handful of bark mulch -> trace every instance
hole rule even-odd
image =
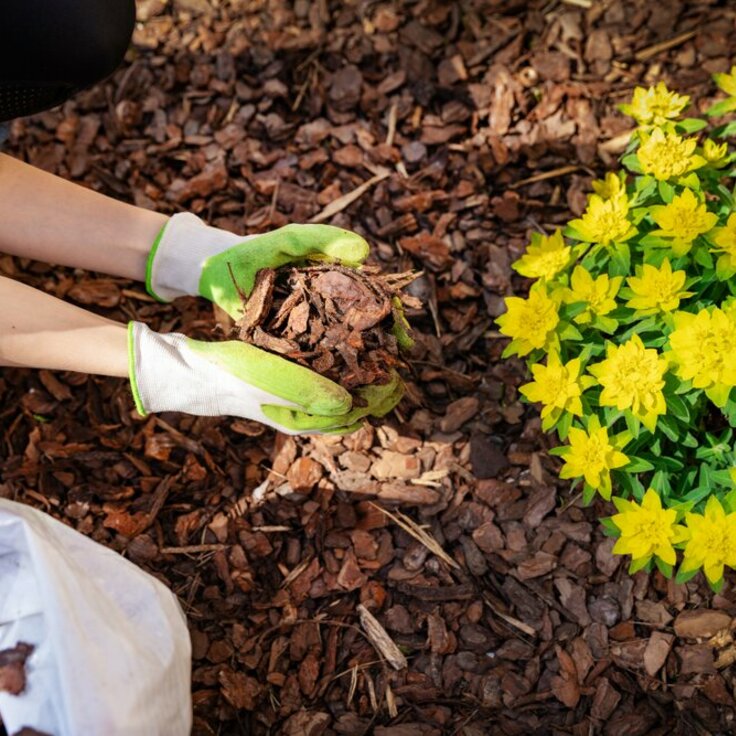
[[[239,339],[299,363],[334,381],[349,391],[365,386],[386,384],[391,380],[391,372],[405,365],[400,356],[400,349],[412,345],[402,307],[419,308],[419,300],[400,291],[417,277],[415,272],[383,274],[378,267],[365,266],[355,269],[335,264],[260,270],[257,274],[253,290],[248,298],[242,293],[244,314],[237,326]]]

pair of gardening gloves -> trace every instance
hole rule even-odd
[[[129,351],[130,379],[137,410],[144,415],[150,412],[175,411],[204,416],[231,415],[255,420],[289,434],[312,433],[348,433],[360,427],[365,416],[385,416],[403,396],[404,386],[397,373],[389,384],[358,389],[361,407],[353,408],[351,395],[341,386],[294,362],[240,341],[208,342],[193,340],[180,333],[158,334],[139,322],[129,323]],[[160,232],[148,258],[146,286],[149,293],[162,302],[186,295],[201,296],[218,305],[234,319],[242,317],[241,292],[251,293],[258,270],[313,260],[335,262],[357,268],[368,255],[369,245],[357,234],[329,225],[289,225],[267,234],[245,237],[205,225],[197,216],[188,213],[175,214]]]

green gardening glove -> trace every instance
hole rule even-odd
[[[356,391],[358,406],[351,407],[353,402],[350,394],[337,384],[304,367],[241,341],[205,342],[191,339],[179,333],[158,334],[139,322],[130,322],[129,327],[129,375],[137,410],[143,415],[153,412],[177,411],[206,416],[229,415],[256,420],[288,434],[315,433],[349,433],[360,427],[362,419],[368,416],[382,416],[392,410],[403,394],[404,384],[396,373],[387,385],[369,387]]]
[[[336,261],[348,266],[359,266],[368,255],[369,247],[366,241],[357,234],[330,225],[312,224],[302,225],[292,224],[266,234],[243,237],[205,224],[193,214],[181,213],[173,216],[164,227],[155,242],[148,259],[146,285],[150,294],[161,301],[169,301],[182,295],[203,296],[219,306],[235,319],[242,317],[242,301],[238,288],[247,295],[252,290],[257,272],[264,268],[277,268],[289,263],[316,260]]]

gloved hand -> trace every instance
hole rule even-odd
[[[291,262],[307,260],[324,260],[337,261],[348,266],[359,266],[368,255],[369,247],[365,240],[357,234],[330,225],[312,224],[291,224],[266,234],[247,236],[241,236],[206,225],[194,214],[180,213],[171,217],[159,235],[148,257],[146,277],[146,286],[149,293],[160,301],[169,301],[183,295],[202,296],[217,304],[236,320],[242,316],[242,302],[237,286],[247,295],[252,290],[257,272],[263,268],[277,268]]]
[[[352,397],[345,389],[315,372],[281,357],[240,341],[210,342],[197,341],[178,333],[158,334],[140,322],[130,322],[129,327],[129,376],[137,409],[143,416],[150,412],[177,411],[206,416],[229,415],[256,420],[288,434],[311,433],[348,433],[360,427],[362,419],[367,416],[382,416],[392,410],[401,398],[405,387],[397,373],[387,385],[367,387],[356,392],[360,406],[351,409]]]

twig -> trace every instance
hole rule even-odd
[[[342,196],[330,203],[316,216],[310,219],[309,223],[321,223],[340,212],[362,196],[362,195],[377,183],[390,176],[391,171],[384,171],[375,175],[352,191]]]
[[[508,187],[511,189],[516,189],[526,185],[576,172],[580,167],[577,165],[568,165],[548,171],[540,173],[513,183]]]
[[[695,30],[683,33],[668,40],[655,44],[635,53],[635,59],[638,61],[645,61],[655,56],[661,52],[668,50],[685,42],[696,35]]]
[[[212,552],[218,551],[226,548],[228,546],[224,544],[202,544],[198,545],[181,546],[167,547],[160,548],[160,554],[192,554]]]
[[[378,510],[388,517],[418,541],[436,556],[455,569],[460,569],[460,565],[443,549],[434,537],[423,529],[410,518],[397,511],[395,515],[375,503],[371,502],[369,504]]]

